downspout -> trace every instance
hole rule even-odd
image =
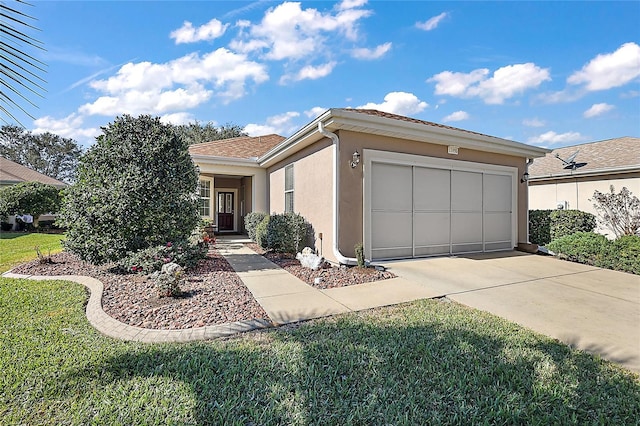
[[[335,133],[325,130],[323,123],[320,121],[318,124],[318,130],[320,134],[331,139],[334,145],[333,154],[334,159],[333,166],[333,231],[333,255],[340,264],[353,265],[357,265],[357,259],[343,256],[338,248],[339,224],[339,193],[338,189],[339,179],[339,138]]]
[[[527,200],[526,221],[526,241],[529,245],[530,244],[529,235],[530,235],[529,224],[529,193],[528,189],[529,185],[529,179],[527,179],[525,183],[527,187]],[[528,177],[528,170],[529,166],[533,163],[534,159],[530,158],[531,159],[527,159],[527,161],[525,165],[525,172],[524,172]]]

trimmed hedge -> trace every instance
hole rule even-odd
[[[559,258],[576,262],[640,275],[640,236],[625,236],[613,241],[608,240],[605,236],[591,232],[578,232],[552,241],[548,246]]]
[[[246,215],[244,220],[245,228],[250,239],[257,242],[256,237],[256,229],[258,226],[264,219],[269,214],[262,212],[251,212]]]
[[[593,214],[577,210],[556,210],[550,213],[550,233],[551,241],[555,240],[559,238],[579,232],[592,232],[596,226],[596,218]]]
[[[547,245],[551,240],[551,213],[555,210],[529,210],[529,242],[540,245]]]
[[[265,217],[256,228],[255,232],[256,236],[256,241],[263,249],[284,253],[299,253],[305,246],[314,247],[314,235],[312,226],[300,215],[296,213],[285,213],[283,214],[275,214]]]

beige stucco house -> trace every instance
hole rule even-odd
[[[612,184],[618,193],[624,186],[635,195],[640,197],[640,138],[632,137],[623,137],[555,149],[543,157],[535,159],[529,170],[530,175],[529,186],[529,204],[531,209],[576,209],[596,214],[591,198],[596,190],[607,194]],[[607,234],[612,232],[600,227],[597,231]],[[572,162],[565,164],[575,154]]]
[[[214,222],[219,232],[231,231],[242,232],[244,215],[251,211],[277,212],[294,211],[301,214],[314,226],[317,250],[327,259],[341,263],[354,263],[354,245],[363,242],[366,257],[371,260],[418,257],[431,255],[508,250],[528,242],[527,218],[528,201],[527,183],[522,179],[530,159],[544,156],[548,150],[461,129],[374,110],[330,109],[286,139],[276,135],[238,138],[195,145],[189,150],[201,173],[201,214]]]

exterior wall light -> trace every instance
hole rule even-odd
[[[350,164],[351,168],[355,168],[360,162],[360,155],[358,151],[357,150],[353,153],[352,157],[352,161],[351,159]]]
[[[526,171],[522,174],[521,183],[524,183],[529,181],[529,173]]]

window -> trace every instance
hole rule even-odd
[[[294,173],[293,164],[292,164],[285,167],[285,212],[294,212]]]
[[[200,180],[199,185],[199,193],[200,197],[199,202],[199,211],[201,216],[210,217],[211,213],[210,211],[211,199],[211,181],[207,180]]]

